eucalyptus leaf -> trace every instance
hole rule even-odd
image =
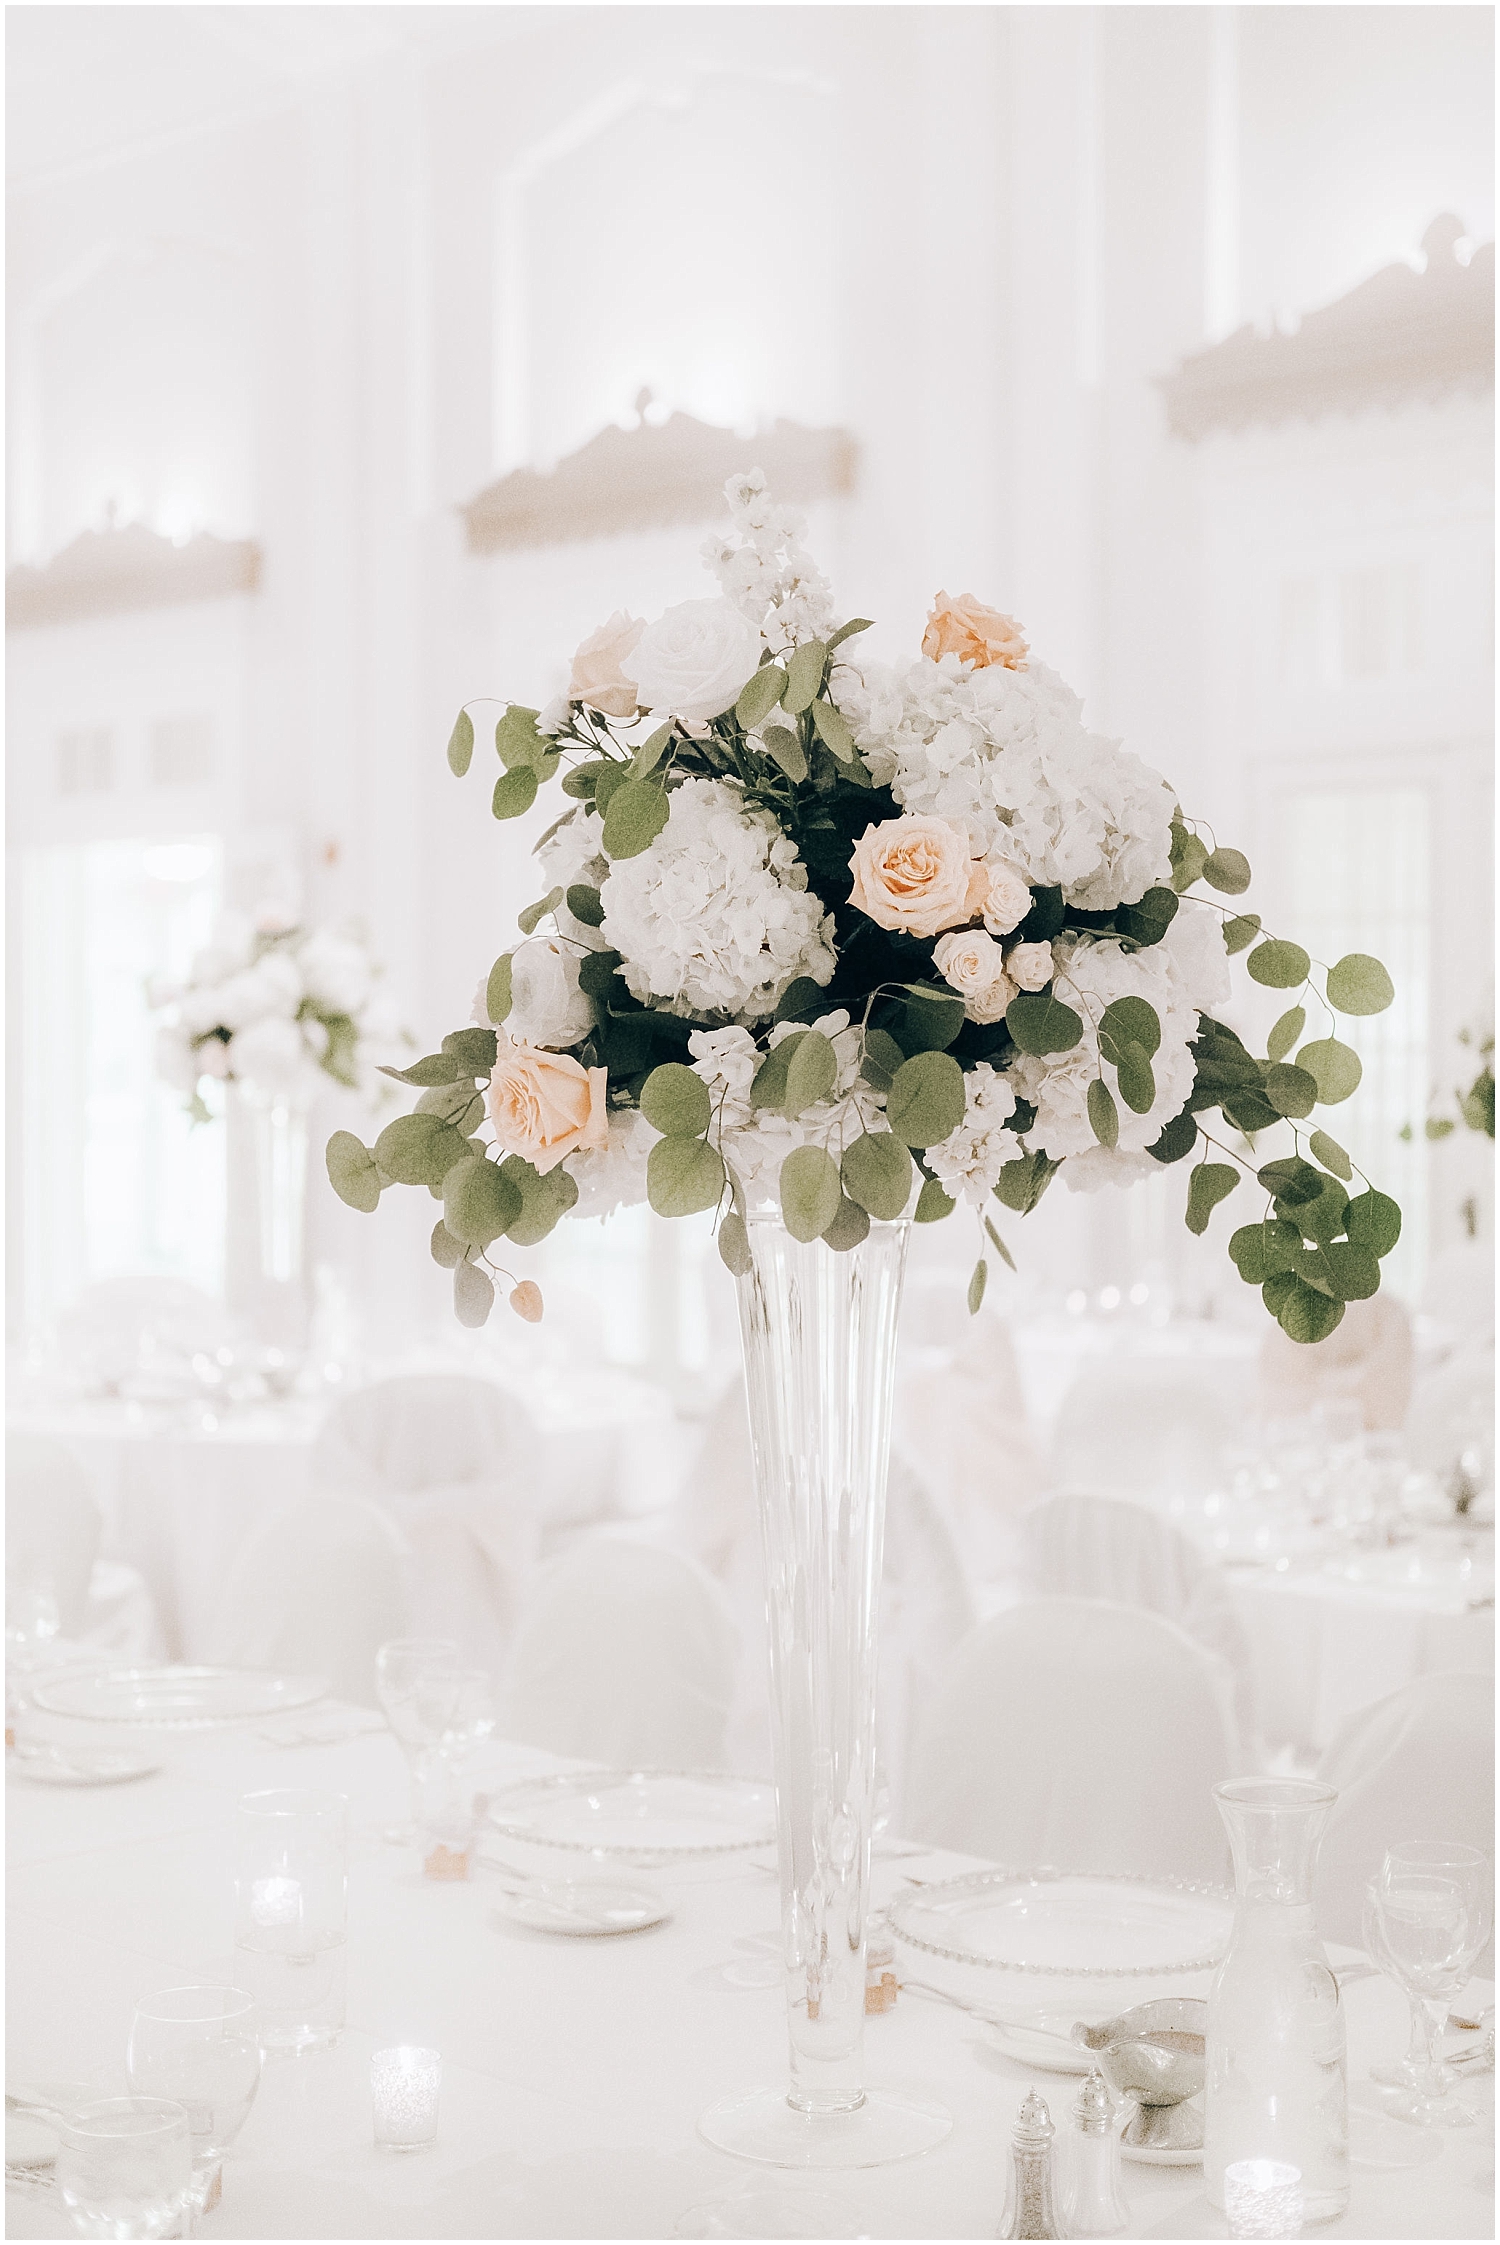
[[[791,1063],[797,1046],[808,1033],[804,1028],[785,1038],[772,1049],[758,1067],[751,1086],[751,1110],[781,1110],[784,1106]]]
[[[821,639],[811,639],[800,644],[795,648],[787,662],[787,685],[782,695],[782,704],[790,713],[797,714],[810,707],[821,688],[828,649]]]
[[[1295,1225],[1282,1219],[1269,1218],[1234,1231],[1229,1242],[1229,1253],[1242,1279],[1250,1284],[1261,1285],[1271,1276],[1292,1269],[1301,1250],[1301,1236]]]
[[[795,1040],[796,1046],[788,1067],[783,1113],[794,1119],[826,1097],[834,1086],[838,1071],[837,1057],[829,1037],[816,1030],[810,1030]]]
[[[1344,1305],[1327,1297],[1309,1286],[1292,1272],[1283,1272],[1267,1280],[1262,1290],[1264,1301],[1288,1337],[1300,1343],[1313,1344],[1326,1338],[1343,1321]]]
[[[436,1087],[422,1092],[417,1103],[417,1112],[437,1116],[441,1121],[451,1124],[466,1139],[472,1136],[484,1119],[484,1102],[471,1077],[465,1076],[453,1085]]]
[[[1159,1050],[1161,1035],[1160,1019],[1154,1007],[1146,1000],[1132,994],[1115,1000],[1105,1007],[1099,1026],[1100,1047],[1106,1059],[1115,1062],[1117,1052],[1110,1047],[1121,1048],[1130,1041],[1138,1044],[1149,1059]]]
[[[1342,1302],[1369,1299],[1380,1290],[1380,1272],[1378,1259],[1370,1249],[1357,1243],[1337,1240],[1317,1250],[1330,1281],[1334,1297]]]
[[[444,1224],[449,1234],[466,1248],[484,1248],[505,1232],[522,1210],[522,1195],[497,1164],[479,1155],[455,1163],[443,1180]]]
[[[924,1147],[939,1143],[963,1123],[966,1106],[964,1075],[959,1063],[945,1052],[926,1051],[907,1059],[896,1073],[887,1098],[887,1118],[890,1128],[910,1147]]]
[[[1113,1148],[1117,1145],[1119,1128],[1118,1112],[1113,1096],[1102,1077],[1097,1077],[1089,1083],[1087,1094],[1087,1112],[1096,1140],[1104,1147]]]
[[[460,709],[447,744],[447,760],[454,775],[463,777],[470,767],[475,743],[474,725],[467,709]]]
[[[847,721],[832,702],[819,698],[814,700],[810,706],[814,727],[824,744],[841,763],[851,762],[856,754],[856,743]]]
[[[518,926],[523,934],[529,937],[534,933],[541,920],[554,911],[564,899],[564,888],[556,885],[546,896],[525,908],[518,916]]]
[[[944,1050],[953,1043],[963,1028],[966,1016],[963,1000],[950,990],[937,990],[929,985],[906,985],[898,1010],[890,1025],[900,1046],[909,1056],[931,1050]]]
[[[1340,1182],[1331,1176],[1316,1172],[1319,1177],[1321,1190],[1316,1198],[1292,1204],[1279,1204],[1299,1228],[1306,1239],[1314,1244],[1325,1245],[1345,1230],[1348,1216],[1349,1199]]]
[[[1301,1119],[1310,1114],[1318,1098],[1317,1082],[1310,1072],[1299,1066],[1278,1063],[1268,1069],[1265,1085],[1265,1095],[1278,1114],[1289,1119]]]
[[[500,1166],[500,1174],[518,1193],[521,1205],[518,1213],[509,1220],[507,1236],[519,1246],[539,1245],[577,1202],[579,1191],[577,1183],[561,1165],[543,1174],[521,1156],[511,1155]]]
[[[848,1252],[859,1246],[869,1237],[870,1217],[866,1210],[845,1196],[841,1201],[836,1215],[821,1235],[824,1243],[836,1252]]]
[[[1258,1183],[1276,1198],[1293,1206],[1314,1201],[1321,1195],[1327,1180],[1318,1170],[1299,1156],[1282,1157],[1264,1165],[1257,1172]]]
[[[1282,1015],[1273,1026],[1267,1037],[1267,1057],[1273,1062],[1282,1061],[1301,1035],[1306,1023],[1306,1009],[1297,1005]]]
[[[603,924],[604,912],[600,891],[590,884],[571,884],[566,891],[566,909],[576,922],[597,929]]]
[[[923,1182],[914,1213],[916,1223],[927,1223],[943,1220],[952,1214],[956,1206],[955,1200],[947,1194],[936,1178],[928,1177]]]
[[[486,1010],[492,1024],[502,1024],[509,1015],[512,1004],[512,953],[501,954],[492,967],[486,984]]]
[[[794,1148],[782,1163],[779,1181],[780,1201],[784,1223],[795,1239],[807,1243],[820,1237],[838,1215],[843,1196],[837,1164],[823,1147],[808,1144]]]
[[[1307,1043],[1297,1054],[1297,1065],[1311,1075],[1317,1085],[1319,1102],[1325,1105],[1341,1103],[1353,1094],[1362,1079],[1362,1063],[1357,1051],[1337,1038],[1330,1037]]]
[[[761,666],[743,688],[735,705],[735,714],[741,726],[747,731],[757,730],[781,698],[787,682],[787,673],[779,664],[772,662]]]
[[[808,1012],[826,1010],[827,1001],[821,986],[809,977],[801,976],[793,979],[778,1002],[774,1018],[777,1025]]]
[[[1232,1165],[1208,1161],[1200,1164],[1191,1172],[1185,1220],[1188,1231],[1200,1236],[1205,1232],[1215,1207],[1235,1190],[1239,1182],[1239,1171]]]
[[[716,1207],[722,1195],[726,1175],[721,1155],[703,1139],[677,1136],[662,1138],[649,1152],[647,1168],[647,1196],[653,1211],[668,1218],[688,1215]]]
[[[708,1085],[688,1066],[674,1061],[656,1066],[641,1089],[639,1105],[648,1122],[666,1137],[701,1138],[710,1125],[712,1107]]]
[[[1018,1270],[1013,1257],[990,1217],[986,1214],[983,1220],[984,1231],[1005,1265],[1014,1272]]]
[[[334,1190],[347,1205],[363,1213],[371,1213],[377,1208],[381,1191],[381,1174],[374,1156],[353,1133],[341,1129],[330,1137],[325,1152],[326,1171]]]
[[[1220,848],[1213,851],[1204,865],[1203,876],[1211,886],[1223,894],[1240,895],[1249,887],[1252,876],[1248,860],[1237,850]]]
[[[480,1328],[486,1323],[494,1302],[494,1287],[489,1275],[470,1262],[464,1260],[454,1270],[454,1308],[458,1322],[467,1328]]]
[[[1084,1022],[1077,1012],[1047,991],[1035,993],[1020,993],[1010,1001],[1005,1014],[1006,1027],[1019,1050],[1040,1058],[1071,1049],[1082,1040]]]
[[[1156,1099],[1156,1082],[1150,1058],[1138,1042],[1131,1040],[1122,1047],[1116,1066],[1116,1078],[1121,1097],[1134,1113],[1144,1114],[1149,1112]]]
[[[1160,1163],[1170,1164],[1187,1157],[1196,1147],[1199,1133],[1195,1113],[1186,1110],[1168,1122],[1155,1142],[1146,1149],[1149,1155]]]
[[[396,1081],[418,1088],[428,1088],[456,1083],[464,1072],[456,1060],[446,1054],[425,1056],[406,1069],[399,1070],[382,1064],[378,1071]]]
[[[1400,1207],[1390,1197],[1371,1189],[1352,1199],[1347,1209],[1346,1230],[1349,1242],[1367,1248],[1380,1259],[1390,1253],[1399,1240],[1402,1222]]]
[[[381,1131],[374,1148],[374,1159],[386,1176],[397,1183],[440,1187],[449,1170],[458,1161],[469,1157],[469,1141],[451,1125],[435,1114],[419,1112],[396,1118]]]
[[[641,854],[664,829],[669,818],[669,803],[664,789],[650,781],[628,780],[613,792],[603,822],[602,849],[613,860],[624,860]]]
[[[1222,932],[1226,950],[1231,956],[1248,948],[1260,931],[1262,923],[1259,914],[1249,914],[1235,917],[1225,922]]]
[[[767,751],[789,779],[798,785],[807,779],[809,767],[806,756],[796,733],[783,725],[768,726],[762,737]]]
[[[1181,895],[1201,877],[1209,858],[1209,851],[1202,841],[1178,819],[1174,818],[1171,828],[1171,852],[1172,888]]]
[[[594,790],[594,804],[601,817],[605,814],[616,793],[626,784],[630,776],[629,763],[611,760],[599,771]]]
[[[891,1131],[864,1132],[845,1150],[840,1168],[843,1188],[848,1197],[878,1220],[895,1221],[903,1213],[912,1188],[913,1162],[906,1144]]]
[[[894,1038],[881,1029],[870,1029],[865,1033],[860,1077],[878,1091],[886,1092],[906,1056]]]
[[[496,782],[492,798],[492,812],[495,818],[504,820],[523,815],[535,802],[539,784],[538,774],[532,766],[523,764],[505,772]]]
[[[1369,955],[1354,953],[1341,958],[1327,973],[1326,990],[1328,1001],[1338,1011],[1351,1016],[1373,1015],[1386,1010],[1394,1001],[1395,991],[1390,976],[1380,961]]]
[[[659,765],[672,739],[674,726],[669,722],[656,729],[636,751],[630,767],[633,778],[637,780],[643,779]]]
[[[599,760],[577,766],[564,775],[561,784],[564,793],[576,799],[586,801],[594,799],[600,776],[617,768],[612,760]]]
[[[873,627],[871,619],[855,618],[846,622],[830,635],[827,645],[831,652],[849,638]]]
[[[994,1190],[995,1197],[1018,1214],[1027,1215],[1037,1206],[1060,1162],[1036,1150],[1002,1165]]]
[[[494,1068],[497,1055],[497,1039],[494,1029],[474,1026],[450,1033],[442,1039],[442,1054],[455,1061],[468,1077],[488,1076]]]
[[[1306,981],[1311,963],[1308,953],[1300,945],[1279,939],[1267,939],[1256,946],[1249,956],[1247,966],[1252,979],[1263,986],[1278,989],[1294,988]]]
[[[721,1260],[736,1278],[748,1276],[753,1264],[746,1223],[740,1214],[732,1210],[723,1219],[718,1229],[717,1246]]]
[[[1160,942],[1179,910],[1179,898],[1171,887],[1158,886],[1151,889],[1135,904],[1118,908],[1115,922],[1120,932],[1146,948]]]
[[[1308,1144],[1314,1158],[1344,1182],[1350,1182],[1353,1174],[1350,1158],[1345,1150],[1326,1133],[1318,1130],[1311,1133]]]
[[[430,1241],[430,1251],[433,1259],[442,1268],[453,1269],[464,1259],[465,1250],[462,1242],[454,1238],[440,1219],[434,1226]]]
[[[977,1315],[984,1298],[988,1277],[988,1267],[986,1259],[981,1256],[976,1265],[970,1279],[967,1294],[967,1305],[970,1316]]]

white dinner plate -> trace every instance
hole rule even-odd
[[[1071,2041],[1071,2031],[1077,2015],[1074,2011],[1038,2010],[999,2020],[987,2020],[981,2023],[985,2039],[1001,2054],[1030,2067],[1066,2076],[1084,2077],[1097,2066],[1097,2053]]]
[[[499,1915],[540,1932],[579,1937],[600,1937],[637,1932],[665,1922],[673,1915],[666,1899],[649,1887],[622,1880],[598,1879],[503,1894],[496,1906]]]
[[[905,1891],[889,1906],[889,1923],[898,1938],[922,1950],[963,1964],[1073,1978],[1124,1978],[1201,1972],[1218,1964],[1228,1945],[1235,1899],[1228,1890],[1204,1884],[1045,1869],[1031,1871],[999,1868]]]
[[[774,1793],[771,1783],[714,1773],[642,1770],[582,1771],[522,1781],[490,1797],[489,1824],[509,1839],[652,1862],[712,1855],[773,1844],[776,1831]]]
[[[32,1687],[33,1704],[48,1712],[72,1717],[151,1727],[185,1727],[261,1718],[312,1704],[328,1696],[329,1682],[321,1676],[284,1674],[271,1671],[194,1666],[115,1669],[100,1673],[70,1674]]]
[[[1121,2158],[1141,2165],[1167,2167],[1201,2166],[1203,2159],[1203,2147],[1186,2148],[1133,2146],[1121,2139]]]
[[[83,1750],[29,1746],[16,1749],[7,1760],[8,1773],[29,1782],[68,1787],[91,1787],[131,1782],[160,1771],[160,1762],[125,1754],[93,1753]]]

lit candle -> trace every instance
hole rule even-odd
[[[302,1889],[300,1881],[287,1876],[270,1876],[252,1880],[250,1895],[250,1915],[257,1926],[269,1928],[296,1924],[302,1915]]]
[[[1267,2159],[1250,2159],[1229,2164],[1224,2170],[1224,2199],[1230,2237],[1248,2239],[1298,2239],[1302,2234],[1304,2211],[1301,2169],[1288,2163]]]
[[[402,2152],[425,2149],[436,2139],[442,2068],[441,2054],[431,2049],[404,2045],[375,2052],[370,2063],[375,2145]]]

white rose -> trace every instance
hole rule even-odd
[[[979,930],[944,935],[934,946],[933,961],[949,985],[963,997],[967,1018],[978,1023],[1000,1022],[1015,991],[1000,945],[989,935]]]
[[[1054,963],[1051,946],[1044,941],[1014,945],[1007,959],[1007,970],[1019,990],[1033,993],[1042,990],[1053,977]]]
[[[237,1079],[269,1093],[289,1092],[304,1081],[308,1060],[299,1025],[294,1021],[270,1015],[239,1031],[233,1039],[231,1063]]]
[[[1032,905],[1031,891],[1022,873],[1011,862],[991,856],[985,863],[988,886],[982,910],[985,927],[996,937],[1012,933],[1028,915]]]
[[[579,986],[579,958],[549,940],[541,939],[523,944],[512,954],[512,1005],[505,1026],[512,1039],[536,1047],[560,1050],[577,1043],[593,1025],[595,1016],[592,1002]]]
[[[729,709],[759,664],[763,644],[758,628],[726,599],[703,599],[676,604],[645,629],[635,646],[619,663],[620,674],[635,684],[642,706],[691,722],[708,720]]]

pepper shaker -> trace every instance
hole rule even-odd
[[[1129,2216],[1121,2191],[1121,2155],[1110,2092],[1098,2068],[1091,2069],[1074,2104],[1061,2192],[1066,2234],[1076,2240],[1118,2236],[1126,2228]]]
[[[1012,2138],[1012,2169],[1005,2213],[999,2234],[1002,2239],[1053,2240],[1062,2236],[1054,2205],[1052,2144],[1054,2132],[1047,2104],[1031,2090],[1018,2111]]]

